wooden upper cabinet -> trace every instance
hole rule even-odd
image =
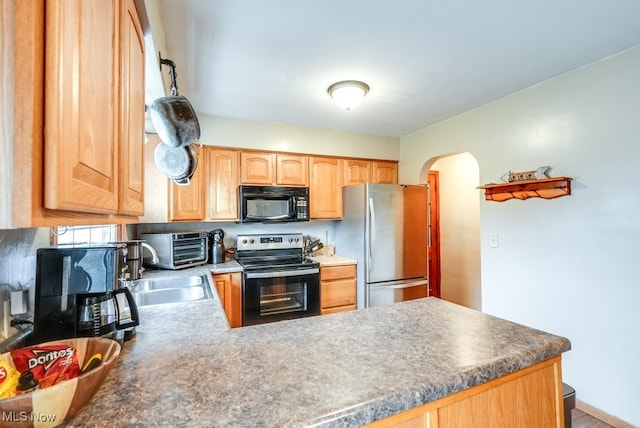
[[[371,181],[371,162],[366,160],[346,159],[344,162],[344,186],[359,184],[365,183]]]
[[[122,11],[121,48],[121,73],[120,96],[121,104],[120,115],[121,127],[120,150],[120,176],[119,213],[130,215],[144,215],[144,123],[145,89],[144,85],[145,67],[145,56],[143,35],[136,8],[133,0],[127,0],[123,5]]]
[[[178,185],[168,179],[170,188],[169,195],[171,203],[169,216],[171,221],[201,221],[205,219],[206,212],[205,191],[206,182],[208,175],[206,162],[203,161],[203,154],[204,150],[197,150],[198,160],[198,166],[188,185]]]
[[[371,182],[375,183],[398,184],[398,166],[397,162],[381,161],[372,161],[372,169]]]
[[[275,154],[271,153],[245,152],[241,152],[241,183],[244,184],[267,185],[272,185],[275,181]]]
[[[309,206],[311,219],[338,219],[342,218],[342,192],[343,170],[343,159],[324,157],[316,157],[310,156],[309,161],[310,182],[309,191],[310,197]]]
[[[276,157],[276,180],[275,184],[279,185],[302,186],[308,186],[308,156],[278,154]]]
[[[208,172],[206,181],[208,182],[208,220],[236,220],[238,217],[238,195],[240,152],[236,150],[231,150],[205,147],[206,156],[208,167]]]
[[[241,184],[258,185],[275,185],[308,186],[308,157],[303,155],[298,155],[280,154],[261,152],[241,152],[240,167],[241,172],[240,177]]]
[[[66,0],[47,2],[46,9],[45,42],[45,110],[44,172],[45,198],[45,208],[116,214],[118,210],[118,163],[119,159],[118,132],[119,36],[120,0],[93,1]]]

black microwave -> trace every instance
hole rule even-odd
[[[255,186],[241,185],[239,188],[239,218],[241,223],[260,222],[258,223],[288,222],[309,221],[308,187],[260,186]]]

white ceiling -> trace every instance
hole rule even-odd
[[[232,118],[279,122],[399,137],[640,43],[640,0],[216,0],[157,0],[168,50],[161,55],[176,62],[179,93],[188,97],[198,112]],[[327,95],[326,88],[334,81],[359,79],[369,84],[370,92],[362,104],[350,112],[339,109]]]

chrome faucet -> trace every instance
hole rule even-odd
[[[151,253],[152,257],[152,263],[156,264],[157,262],[158,264],[159,260],[156,250],[150,245],[145,242],[141,242],[141,246],[144,248],[145,248]]]

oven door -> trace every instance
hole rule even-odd
[[[307,268],[305,269],[281,269],[277,271],[245,271],[243,277],[243,325],[246,326],[282,320],[311,316],[320,314],[319,268]]]

